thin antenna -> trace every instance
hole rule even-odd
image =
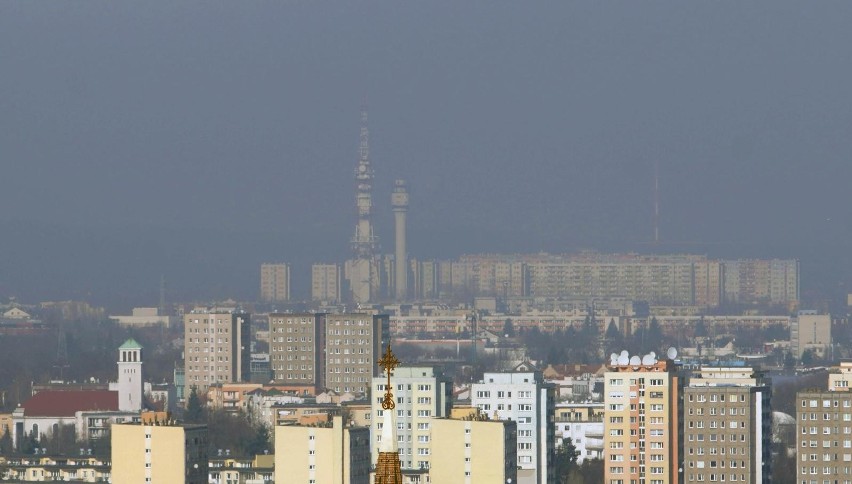
[[[654,169],[654,186],[653,190],[654,204],[653,224],[654,236],[654,245],[659,245],[659,162],[655,160]]]
[[[161,275],[160,287],[159,306],[159,316],[165,315],[166,297],[166,283],[165,276]]]
[[[54,368],[58,368],[59,372],[59,379],[64,381],[64,370],[70,367],[68,360],[66,335],[63,321],[60,319],[57,325],[58,329],[57,350]]]

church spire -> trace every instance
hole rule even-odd
[[[384,397],[382,401],[383,417],[382,437],[376,467],[374,484],[402,484],[401,465],[398,452],[395,417],[394,411],[395,405],[391,382],[391,377],[393,369],[399,366],[400,362],[393,353],[389,343],[385,353],[378,362],[379,366],[387,373],[387,383]]]

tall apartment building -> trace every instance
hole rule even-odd
[[[206,393],[208,386],[214,383],[250,382],[250,314],[240,311],[226,311],[200,309],[196,309],[184,316],[185,337],[184,350],[185,372],[185,395],[189,395],[194,386],[200,395]]]
[[[269,348],[272,377],[276,384],[313,386],[319,389],[325,389],[325,361],[323,357],[325,346],[325,329],[326,315],[318,313],[271,313],[269,317]]]
[[[517,422],[508,420],[489,420],[478,417],[470,419],[461,419],[438,418],[432,420],[431,443],[433,464],[429,471],[430,481],[436,483],[480,484],[501,484],[518,482],[517,451]]]
[[[540,371],[527,372],[485,373],[482,381],[471,386],[471,404],[479,408],[482,413],[493,419],[508,419],[517,422],[517,482],[521,484],[546,484],[552,482],[554,477],[553,465],[555,434],[554,422],[555,400],[555,386],[545,383]]]
[[[393,371],[391,383],[396,401],[395,406],[399,455],[402,469],[429,469],[432,462],[431,423],[433,418],[448,416],[452,405],[452,380],[444,376],[440,371],[430,367],[400,367]],[[378,376],[372,380],[372,412],[373,417],[371,427],[373,464],[375,465],[379,450],[383,411],[381,405],[386,383],[386,377]]]
[[[796,446],[798,450],[796,482],[803,484],[842,483],[852,483],[852,394],[849,390],[852,379],[852,363],[844,362],[829,375],[829,391],[804,391],[797,393],[796,403],[797,441]]]
[[[413,285],[412,289],[414,298],[420,300],[432,300],[438,298],[438,266],[437,262],[428,260],[422,261],[412,258],[409,262]]]
[[[809,350],[813,352],[816,356],[823,357],[827,356],[830,350],[832,340],[831,333],[831,316],[818,314],[816,311],[799,311],[796,317],[791,320],[790,331],[791,348],[795,353],[797,358],[801,358],[805,351]]]
[[[275,467],[276,481],[303,484],[368,484],[370,480],[370,437],[368,428],[346,426],[340,416],[334,416],[331,426],[312,426],[290,425],[275,427]]]
[[[372,377],[381,375],[377,362],[389,337],[389,319],[387,315],[374,315],[362,313],[345,313],[343,314],[328,314],[325,318],[325,386],[337,392],[367,393],[371,387]]]
[[[131,483],[167,483],[206,484],[208,480],[208,431],[206,425],[180,425],[169,422],[163,422],[156,425],[148,422],[140,424],[112,424],[111,429],[111,442],[112,482]]]
[[[311,298],[313,301],[336,302],[341,302],[341,270],[339,265],[335,264],[312,264],[312,275]]]
[[[799,300],[799,260],[792,260],[772,259],[768,260],[750,259],[722,261],[724,276],[724,292],[725,300],[731,302],[750,303],[759,302],[795,306]]]
[[[284,302],[290,300],[290,268],[289,264],[283,263],[265,263],[261,265],[260,288],[261,301],[270,302]]]
[[[674,362],[670,360],[657,361],[648,355],[644,360],[636,356],[630,359],[625,358],[611,362],[610,369],[605,375],[604,454],[604,483],[609,484],[674,484],[681,482],[678,478],[681,444],[679,437],[680,421],[679,388],[680,382]]]
[[[723,286],[724,276],[722,263],[717,260],[705,260],[703,261],[694,261],[693,266],[694,295],[693,304],[697,306],[708,307],[717,307],[723,302]]]
[[[763,373],[747,367],[710,367],[704,366],[690,380],[689,385],[683,389],[683,474],[681,482],[725,482],[770,483],[772,417],[770,403],[770,386]]]

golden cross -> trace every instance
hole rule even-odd
[[[390,379],[391,373],[397,366],[399,366],[400,362],[392,352],[390,344],[388,344],[386,351],[382,358],[378,362],[379,366],[384,369],[387,373],[388,379]]]
[[[387,349],[383,357],[378,362],[379,366],[385,370],[387,374],[387,384],[384,398],[382,402],[382,408],[385,410],[391,410],[395,408],[395,405],[391,388],[391,377],[393,369],[399,366],[400,362],[393,353],[390,346],[390,343],[388,343]]]

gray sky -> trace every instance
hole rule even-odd
[[[368,98],[379,233],[391,251],[389,195],[393,178],[404,177],[411,183],[410,249],[413,256],[452,256],[462,252],[564,250],[581,247],[648,250],[654,161],[661,165],[661,235],[667,242],[699,242],[703,245],[671,245],[670,250],[694,250],[728,256],[778,255],[845,254],[852,231],[848,185],[852,175],[852,5],[848,2],[656,2],[334,1],[320,2],[0,2],[0,160],[3,178],[0,219],[8,227],[0,244],[0,295],[18,294],[32,298],[87,297],[137,303],[155,295],[160,272],[173,281],[176,297],[255,296],[258,261],[343,259],[354,225],[353,178],[358,138],[358,107]],[[216,269],[234,273],[229,281],[217,276]]]

